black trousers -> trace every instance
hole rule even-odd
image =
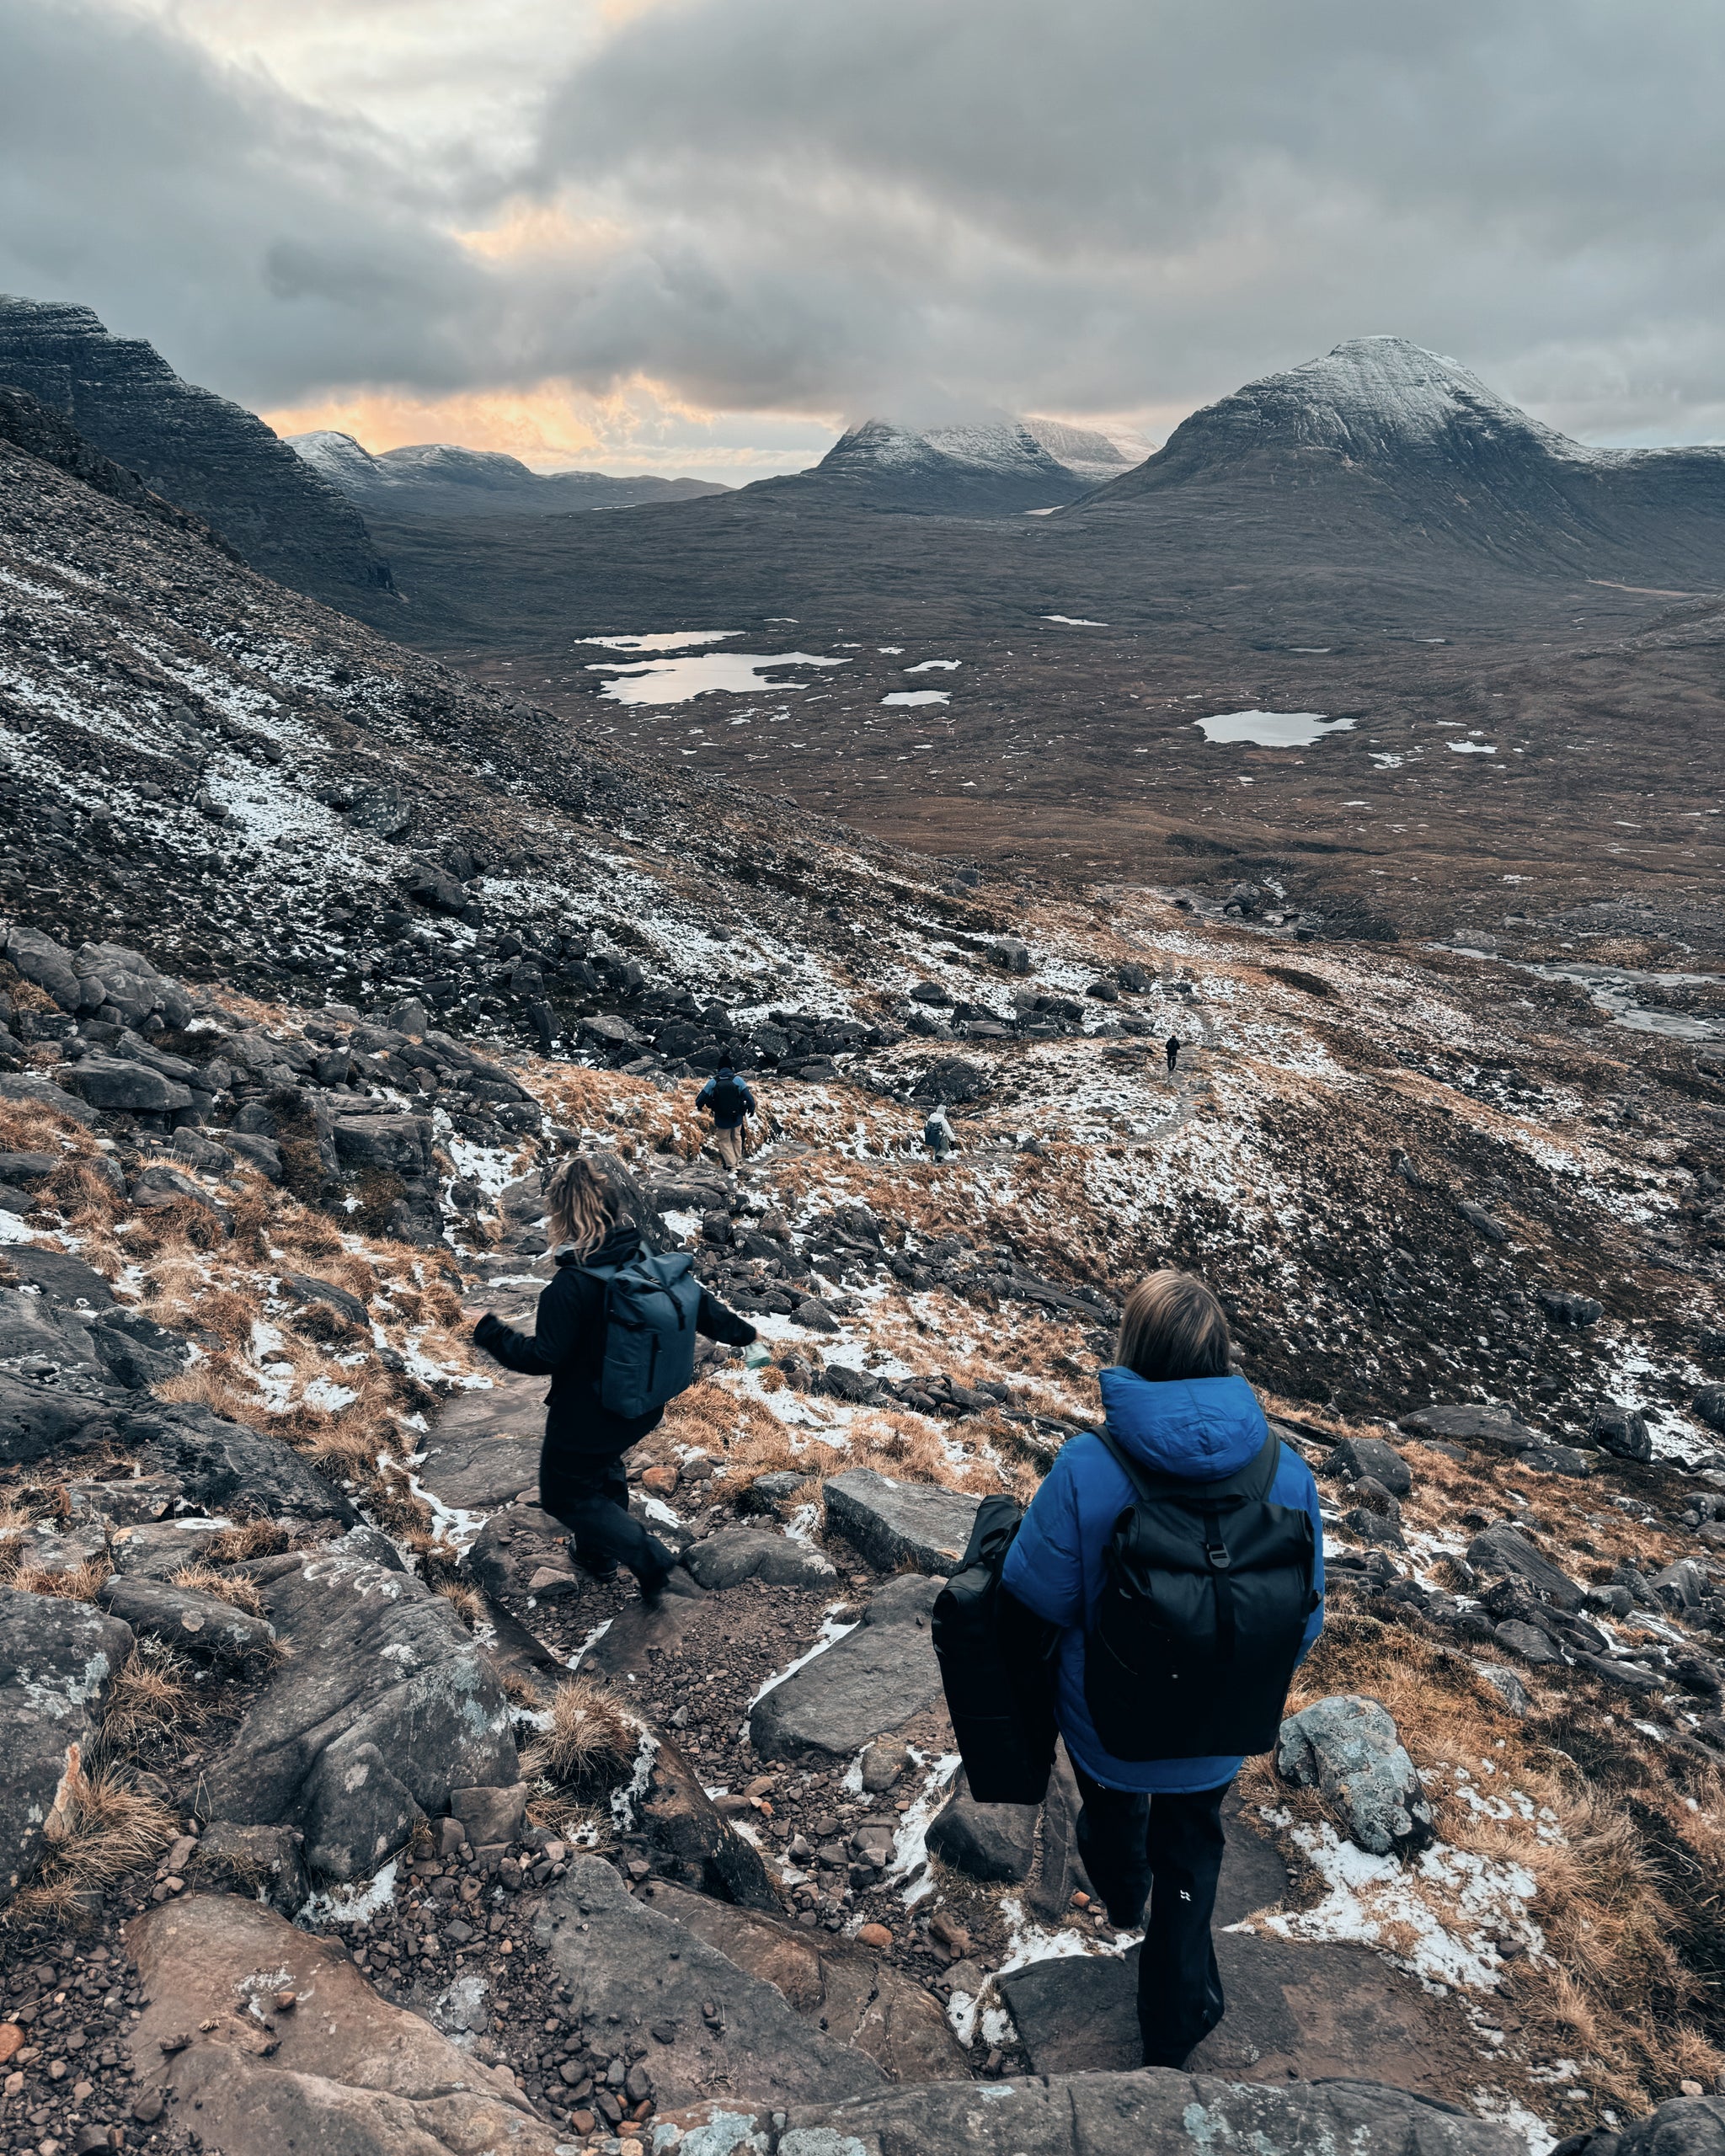
[[[1153,1795],[1116,1790],[1097,1785],[1079,1769],[1076,1776],[1084,1804],[1076,1828],[1079,1853],[1116,1929],[1136,1929],[1151,1903],[1139,1963],[1138,2009],[1146,2065],[1175,2067],[1220,2021],[1226,2009],[1210,1929],[1225,1844],[1220,1808],[1228,1785],[1195,1793]]]
[[[541,1506],[570,1531],[579,1558],[596,1566],[612,1560],[624,1564],[648,1589],[662,1584],[675,1564],[674,1555],[629,1513],[628,1483],[621,1457],[573,1454],[547,1445],[542,1453],[539,1479]]]

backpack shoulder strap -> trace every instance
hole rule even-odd
[[[1135,1497],[1141,1501],[1148,1501],[1154,1494],[1153,1486],[1143,1470],[1123,1449],[1103,1426],[1093,1428],[1089,1433],[1097,1438],[1125,1476]]]

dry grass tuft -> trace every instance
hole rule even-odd
[[[37,1561],[28,1547],[14,1545],[0,1555],[0,1581],[19,1591],[92,1603],[114,1568],[105,1556],[90,1558],[75,1566],[61,1569],[51,1569]]]
[[[265,1609],[257,1585],[247,1577],[202,1560],[183,1566],[173,1575],[170,1584],[214,1598],[253,1617],[264,1618]]]
[[[243,1522],[212,1535],[206,1546],[206,1563],[219,1566],[232,1565],[258,1557],[284,1553],[293,1545],[293,1536],[274,1521],[261,1517]]]
[[[638,1727],[610,1696],[587,1680],[576,1677],[558,1684],[551,1699],[549,1726],[533,1736],[522,1757],[523,1770],[529,1779],[543,1780],[562,1790],[590,1790],[611,1785],[631,1770],[639,1742]]]
[[[163,1737],[184,1721],[191,1704],[194,1692],[190,1664],[173,1649],[147,1640],[135,1646],[111,1685],[101,1731],[102,1750],[109,1756],[134,1751],[140,1744]]]
[[[499,1682],[505,1696],[513,1705],[536,1713],[542,1705],[542,1694],[537,1684],[523,1673],[512,1666],[504,1665],[498,1669]]]
[[[449,1603],[465,1627],[470,1631],[475,1630],[487,1618],[486,1604],[481,1593],[470,1584],[454,1579],[443,1579],[436,1584],[435,1591]]]
[[[0,1923],[75,1922],[83,1914],[88,1898],[156,1859],[179,1830],[176,1815],[158,1800],[131,1786],[123,1774],[109,1768],[88,1775],[80,1769],[67,1794],[63,1836],[50,1849],[35,1878],[16,1897]]]

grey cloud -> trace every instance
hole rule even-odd
[[[1599,439],[1693,439],[1722,430],[1725,369],[1725,136],[1716,125],[1725,71],[1712,0],[1627,11],[1616,0],[1453,0],[1439,9],[1374,0],[676,0],[621,24],[548,92],[531,161],[519,171],[479,140],[437,161],[210,62],[170,35],[101,9],[0,0],[0,286],[88,300],[218,387],[266,403],[365,384],[438,389],[520,385],[556,375],[600,391],[639,371],[706,405],[813,411],[935,398],[1072,412],[1191,405],[1356,334],[1393,330],[1455,354],[1501,388]],[[574,234],[562,253],[482,262],[446,237],[448,226],[481,222],[515,190],[564,206]],[[383,29],[400,20],[395,0],[352,0]]]

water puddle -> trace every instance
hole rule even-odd
[[[1252,710],[1197,718],[1190,723],[1202,730],[1209,742],[1242,743],[1272,747],[1308,746],[1332,734],[1353,730],[1356,721],[1346,718],[1332,719],[1315,712],[1276,712]]]
[[[931,659],[914,664],[903,670],[909,675],[936,670],[957,670],[964,662],[950,659]]]
[[[901,707],[916,707],[945,704],[951,701],[948,692],[927,690],[924,691],[890,692],[881,699],[883,705]]]
[[[1609,1013],[1613,1022],[1631,1030],[1693,1042],[1725,1038],[1725,1024],[1647,1006],[1637,999],[1637,988],[1718,987],[1720,976],[1702,974],[1652,972],[1583,963],[1560,964],[1514,960],[1465,945],[1434,945],[1471,957],[1490,958],[1547,980],[1568,980],[1582,987],[1595,1006]]]
[[[1047,614],[1038,618],[1049,622],[1065,626],[1086,627],[1104,627],[1109,625],[1102,622],[1084,617],[1072,617],[1060,614]]]
[[[637,635],[593,636],[577,640],[583,644],[625,651],[677,651],[729,639],[744,632],[738,631],[726,632],[670,632]]]
[[[1497,752],[1496,745],[1468,740],[1460,740],[1445,744],[1450,751],[1462,754],[1494,755]]]
[[[811,684],[793,680],[768,678],[768,669],[788,666],[830,668],[849,664],[847,660],[793,652],[773,655],[711,653],[625,664],[621,661],[589,662],[588,670],[604,671],[616,675],[601,691],[602,697],[627,705],[663,705],[685,702],[708,693],[751,694],[764,691],[783,695],[808,688]]]

